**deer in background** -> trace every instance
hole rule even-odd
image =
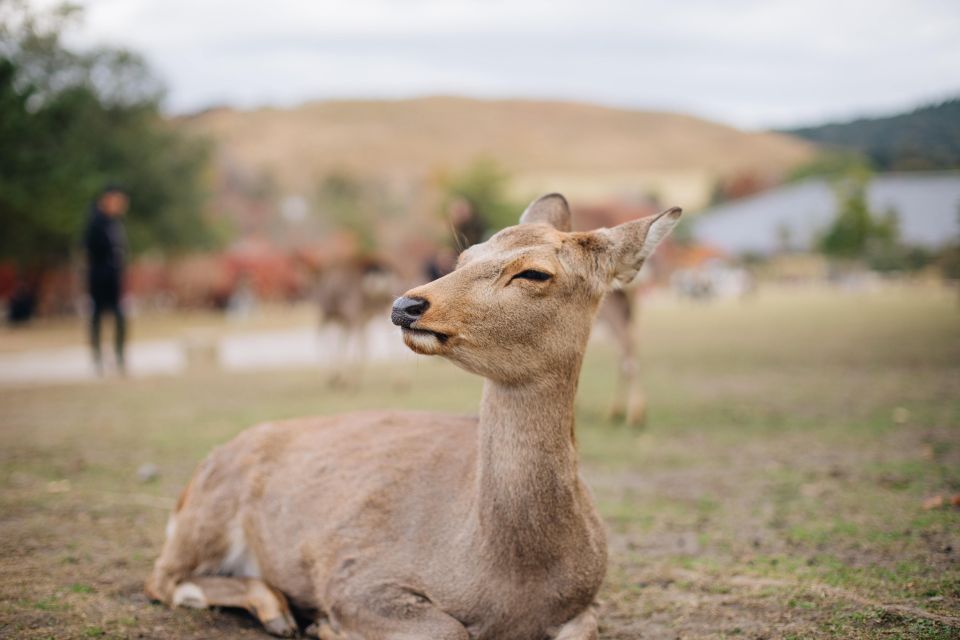
[[[356,347],[355,355],[358,364],[362,365],[366,358],[366,331],[371,320],[387,310],[394,297],[399,279],[385,262],[371,257],[354,256],[339,260],[322,268],[316,266],[317,282],[315,297],[321,315],[321,326],[330,326],[338,329],[337,349],[334,355],[334,370],[330,382],[335,385],[348,382],[345,371],[351,344]]]
[[[621,419],[631,426],[641,427],[646,421],[646,396],[639,376],[640,372],[637,339],[639,307],[635,291],[617,288],[610,291],[605,297],[598,314],[598,321],[607,327],[616,346],[618,361],[618,376],[613,398],[608,413],[610,419]]]
[[[622,420],[632,426],[642,426],[646,420],[646,398],[640,376],[639,347],[639,326],[641,305],[639,284],[635,282],[629,287],[616,287],[609,291],[598,312],[597,323],[605,328],[613,342],[618,362],[617,380],[608,412],[609,420]],[[578,206],[575,212],[575,230],[585,231],[600,227],[612,227],[626,221],[650,215],[658,210],[655,199],[646,198],[620,198]]]
[[[606,571],[605,530],[589,492],[579,476],[574,429],[574,401],[582,359],[597,309],[611,282],[628,283],[680,216],[679,208],[607,229],[571,233],[569,208],[562,197],[553,193],[532,203],[516,225],[463,252],[453,273],[409,291],[394,303],[392,314],[407,346],[417,353],[440,356],[486,379],[478,418],[422,412],[374,411],[263,424],[245,432],[211,454],[197,469],[169,521],[166,541],[146,586],[151,596],[170,605],[243,607],[252,612],[272,634],[290,636],[298,631],[288,603],[316,621],[309,631],[324,640],[596,640],[598,632],[595,598]]]

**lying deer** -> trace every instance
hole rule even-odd
[[[146,586],[151,597],[174,606],[247,608],[273,635],[290,636],[298,631],[287,602],[317,620],[310,630],[323,640],[586,640],[598,637],[594,600],[606,571],[605,529],[578,471],[573,408],[581,362],[598,305],[611,282],[628,282],[681,215],[679,209],[594,232],[571,232],[567,201],[553,193],[531,204],[516,225],[463,252],[455,272],[410,291],[395,302],[392,313],[407,346],[419,354],[440,355],[486,380],[478,418],[421,412],[375,411],[262,424],[211,453],[195,473],[169,522],[166,542]]]

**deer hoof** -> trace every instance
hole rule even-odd
[[[626,417],[626,421],[630,426],[634,428],[641,429],[645,428],[647,420],[645,411],[639,411],[641,412],[632,413]]]
[[[264,622],[264,627],[267,632],[274,636],[287,638],[296,637],[298,632],[298,628],[290,613],[286,613],[282,615]]]
[[[628,425],[637,428],[641,428],[645,427],[647,420],[647,412],[645,404],[638,404],[636,405],[631,405],[628,409],[625,419]]]
[[[306,628],[304,634],[309,637],[317,638],[320,640],[347,640],[347,636],[334,631],[329,623],[325,618],[313,623]]]
[[[606,414],[606,420],[609,422],[618,422],[624,419],[626,412],[624,406],[619,404],[614,404],[609,407]]]

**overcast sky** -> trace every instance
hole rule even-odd
[[[749,128],[785,126],[863,115],[881,114],[960,94],[960,0],[342,0],[86,0],[86,21],[73,36],[74,42],[122,44],[143,52],[169,86],[168,110],[178,113],[224,104],[245,107],[294,104],[329,97],[401,97],[442,94],[499,97],[563,98],[637,108],[677,110]]]

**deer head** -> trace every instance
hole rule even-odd
[[[393,303],[392,322],[403,328],[403,340],[416,353],[443,356],[469,371],[504,384],[517,384],[533,379],[549,378],[556,371],[566,371],[580,362],[599,302],[609,287],[631,282],[646,259],[677,222],[682,211],[678,208],[611,228],[585,232],[571,232],[570,208],[561,194],[548,194],[533,202],[520,217],[520,223],[463,252],[453,273],[411,290]]]

